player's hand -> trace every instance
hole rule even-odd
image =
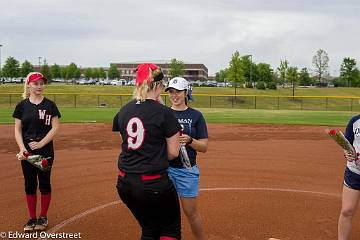
[[[26,158],[25,154],[26,150],[27,149],[23,150],[19,150],[21,151],[17,154],[16,155],[16,156],[19,161],[27,159]]]
[[[354,157],[345,150],[344,151],[344,156],[346,159],[346,160],[350,162],[358,160],[359,153],[357,153],[357,157]]]
[[[190,142],[191,137],[185,134],[183,134],[179,137],[180,143],[181,144],[188,144],[186,143]]]
[[[30,146],[31,150],[34,150],[39,149],[43,147],[41,143],[39,142],[34,141],[29,143],[29,148]]]

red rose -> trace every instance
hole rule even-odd
[[[335,129],[331,129],[329,132],[329,134],[333,136],[336,135],[337,131]]]
[[[25,151],[23,154],[25,158],[29,157],[31,154],[29,152]]]
[[[44,158],[41,162],[41,166],[44,168],[46,168],[48,164],[48,161],[45,159]]]

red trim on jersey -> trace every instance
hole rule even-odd
[[[160,174],[157,174],[153,175],[141,175],[141,180],[144,181],[152,180],[161,178],[161,175]],[[118,175],[122,177],[125,177],[126,173],[120,170],[119,169],[119,173]]]
[[[125,176],[125,172],[124,172],[120,170],[119,171],[119,176],[124,177]]]
[[[161,178],[161,175],[159,174],[155,175],[143,175],[141,176],[141,180],[144,181],[152,180]]]
[[[161,235],[160,240],[178,240],[175,238],[166,236],[162,236]]]

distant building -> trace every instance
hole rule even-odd
[[[184,63],[185,67],[185,73],[183,77],[190,81],[196,81],[200,80],[200,81],[204,82],[208,80],[208,68],[204,64],[200,64]],[[130,63],[110,63],[116,65],[120,73],[122,79],[129,81],[135,79],[135,73],[134,71],[141,62],[132,62],[134,63],[128,62]],[[165,80],[169,80],[169,63],[164,63],[152,61],[148,61],[160,66],[165,76]],[[41,67],[38,65],[34,65],[34,71],[40,71]],[[87,69],[78,66],[82,73]],[[102,67],[106,73],[110,67]],[[91,68],[97,68],[96,66]],[[65,66],[59,66],[62,67],[67,67]],[[51,65],[48,66],[51,67]]]
[[[208,80],[211,81],[216,81],[216,80],[215,76],[208,76]]]
[[[207,81],[208,77],[208,71],[207,67],[203,64],[195,64],[185,63],[185,73],[183,77],[190,81],[196,81],[198,80],[203,81]],[[135,74],[134,70],[135,70],[139,63],[111,63],[116,65],[121,74],[121,78],[128,80],[132,80],[135,78]],[[161,68],[165,76],[165,80],[169,80],[169,63],[162,63],[152,62]]]

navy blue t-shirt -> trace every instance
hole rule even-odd
[[[195,139],[208,139],[208,133],[206,123],[204,118],[201,112],[190,107],[185,110],[181,111],[172,110],[174,113],[185,134],[190,136]],[[192,166],[196,165],[196,157],[197,153],[190,145],[186,145],[187,152]],[[177,168],[182,168],[183,166],[179,154],[179,157],[169,162],[169,166]]]
[[[352,144],[355,149],[355,150],[358,154],[360,151],[360,115],[357,115],[353,117],[352,118],[349,122],[346,128],[345,136],[350,143]],[[347,168],[348,166],[349,170],[360,175],[360,167],[356,165],[355,161],[349,162],[348,160],[347,164]]]

